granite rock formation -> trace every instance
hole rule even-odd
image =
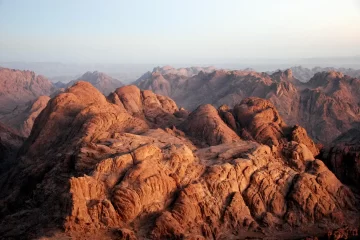
[[[272,237],[283,238],[304,237],[337,229],[345,224],[351,226],[358,224],[359,206],[357,195],[339,181],[323,162],[314,158],[318,150],[303,128],[286,125],[273,105],[269,101],[257,98],[245,99],[235,105],[234,109],[224,106],[216,110],[212,105],[203,105],[188,116],[170,98],[158,95],[150,91],[142,91],[134,86],[121,87],[106,97],[89,83],[79,82],[51,99],[45,108],[36,119],[31,134],[20,150],[17,164],[0,176],[0,235],[4,238],[37,238],[45,236],[56,238],[62,234],[77,239],[101,238],[106,239],[206,239],[259,238]],[[245,135],[253,140],[244,140]]]

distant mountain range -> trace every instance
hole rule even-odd
[[[193,110],[202,104],[210,103],[217,107],[225,104],[232,107],[243,99],[254,96],[268,99],[275,104],[281,116],[290,124],[298,124],[305,127],[315,141],[328,144],[338,136],[352,128],[357,128],[360,122],[359,111],[360,104],[359,79],[358,80],[359,70],[349,69],[315,68],[293,67],[289,70],[272,72],[257,72],[251,69],[243,70],[224,70],[213,67],[201,67],[175,68],[167,66],[154,68],[152,72],[147,72],[134,82],[140,89],[149,90],[159,94],[171,97],[182,107],[189,110]],[[0,122],[4,122],[24,136],[29,136],[32,127],[33,121],[46,105],[48,98],[38,98],[42,96],[54,96],[79,81],[85,81],[89,82],[107,96],[116,89],[124,85],[122,82],[98,71],[92,72],[87,72],[80,77],[67,83],[60,82],[52,83],[43,76],[38,76],[33,72],[0,68],[1,95]]]
[[[243,99],[252,96],[268,99],[273,102],[286,122],[290,124],[298,124],[305,127],[312,137],[318,142],[329,143],[339,135],[357,125],[360,121],[360,80],[355,77],[351,77],[335,71],[327,71],[316,73],[308,82],[304,83],[297,79],[292,70],[278,71],[271,74],[252,71],[230,70],[201,71],[197,74],[191,76],[170,71],[167,66],[166,70],[155,68],[152,73],[146,73],[134,83],[142,89],[149,89],[158,94],[162,94],[173,98],[179,105],[189,110],[193,110],[202,104],[208,103],[218,106],[226,104],[232,107]],[[307,73],[311,70],[301,68],[295,68],[298,75],[303,72]],[[350,71],[355,75],[359,71]]]

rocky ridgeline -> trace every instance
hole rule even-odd
[[[329,69],[322,72],[314,73],[308,82],[300,82],[291,69],[272,73],[261,73],[249,70],[223,70],[201,71],[194,75],[179,74],[174,68],[171,72],[167,66],[166,70],[156,69],[151,73],[147,73],[134,83],[140,88],[151,90],[158,94],[162,94],[173,98],[179,106],[192,110],[203,104],[211,104],[217,107],[226,104],[232,108],[244,99],[250,97],[258,97],[270,100],[275,106],[286,123],[293,125],[299,125],[305,128],[314,141],[324,144],[330,144],[338,136],[357,126],[353,125],[360,122],[360,80]]]

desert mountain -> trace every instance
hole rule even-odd
[[[121,87],[106,97],[89,83],[81,81],[51,99],[36,119],[31,134],[22,147],[16,166],[0,176],[0,236],[7,238],[38,238],[44,236],[58,238],[69,236],[75,239],[103,238],[124,239],[210,239],[263,238],[269,236],[280,238],[290,238],[321,234],[344,225],[351,227],[359,222],[359,203],[357,197],[349,188],[341,183],[322,161],[315,159],[318,149],[302,127],[287,125],[270,101],[258,98],[247,98],[234,104],[233,108],[222,106],[218,109],[210,105],[200,106],[188,115],[186,110],[178,108],[174,101],[167,97],[132,86]]]
[[[58,88],[66,88],[67,87],[67,83],[65,83],[61,81],[58,81],[54,83],[54,87],[55,86]]]
[[[76,80],[70,81],[70,82],[66,84],[66,88],[71,86],[75,83],[79,81],[85,81],[90,83],[94,86],[101,92],[105,95],[107,95],[114,91],[116,89],[124,85],[122,82],[109,76],[104,73],[96,71],[92,72],[88,71]],[[63,88],[60,83],[57,83],[57,86]]]
[[[295,66],[290,68],[293,72],[294,76],[298,79],[303,82],[306,82],[310,80],[316,73],[321,72],[325,72],[332,71],[341,72],[346,75],[356,78],[360,78],[360,69],[344,68],[324,67],[326,68],[321,67],[307,68],[300,66]]]
[[[37,75],[33,72],[29,71],[23,71],[11,69],[4,68],[0,68],[0,115],[12,112],[16,107],[24,104],[30,101],[32,101],[43,95],[50,95],[55,89],[55,88],[50,81],[41,75]]]
[[[290,69],[285,71],[278,71],[271,74],[246,71],[217,70],[209,73],[201,71],[196,75],[189,77],[183,75],[163,74],[159,71],[144,76],[135,83],[142,89],[150,89],[156,93],[163,94],[171,97],[181,106],[192,110],[203,104],[211,104],[217,107],[225,104],[232,107],[243,99],[253,96],[268,99],[274,104],[283,119],[291,125],[301,125],[307,130],[312,138],[321,143],[330,143],[339,135],[354,127],[353,123],[360,121],[360,110],[359,106],[360,98],[360,80],[335,71],[321,72],[314,75],[309,82],[305,83],[300,82]]]
[[[6,114],[0,116],[0,122],[2,122],[6,125],[16,130],[22,136],[27,137],[29,136],[36,118],[45,107],[50,99],[50,97],[46,96],[41,96],[36,99],[25,104],[17,106],[13,111]]]
[[[213,67],[207,67],[203,68],[199,67],[183,68],[179,68],[177,69],[170,66],[165,66],[163,67],[158,67],[154,68],[152,72],[147,72],[137,80],[134,84],[140,87],[138,88],[151,90],[158,94],[160,94],[168,96],[172,96],[183,83],[189,78],[202,72],[212,72],[216,69]]]

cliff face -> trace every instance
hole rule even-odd
[[[233,107],[242,100],[248,97],[258,97],[270,100],[275,106],[284,120],[289,124],[293,125],[297,124],[304,127],[315,141],[320,143],[329,144],[339,135],[354,127],[354,123],[360,122],[360,110],[359,106],[360,98],[360,80],[334,71],[316,73],[309,82],[303,83],[295,78],[292,70],[278,71],[271,74],[246,71],[215,70],[211,73],[201,72],[190,77],[186,77],[182,75],[163,75],[160,71],[142,77],[141,81],[136,82],[141,89],[148,89],[172,97],[179,105],[189,109],[194,109],[203,104],[212,104],[217,107],[225,104]]]
[[[357,129],[352,129],[347,132],[341,135],[330,145],[324,148],[321,156],[326,164],[335,174],[342,182],[358,187],[360,183],[360,131]]]
[[[218,109],[210,105],[201,106],[189,115],[168,97],[157,95],[150,91],[142,91],[134,86],[121,87],[106,98],[89,83],[79,82],[51,100],[35,121],[33,130],[23,146],[16,165],[0,176],[0,236],[34,238],[45,235],[56,236],[63,234],[79,239],[95,237],[121,239],[224,239],[244,237],[297,237],[327,231],[322,228],[335,229],[345,224],[350,225],[357,224],[359,212],[356,196],[350,189],[341,183],[322,161],[315,159],[318,149],[300,126],[288,126],[271,102],[257,98],[249,98],[237,103],[234,108],[223,106]]]

